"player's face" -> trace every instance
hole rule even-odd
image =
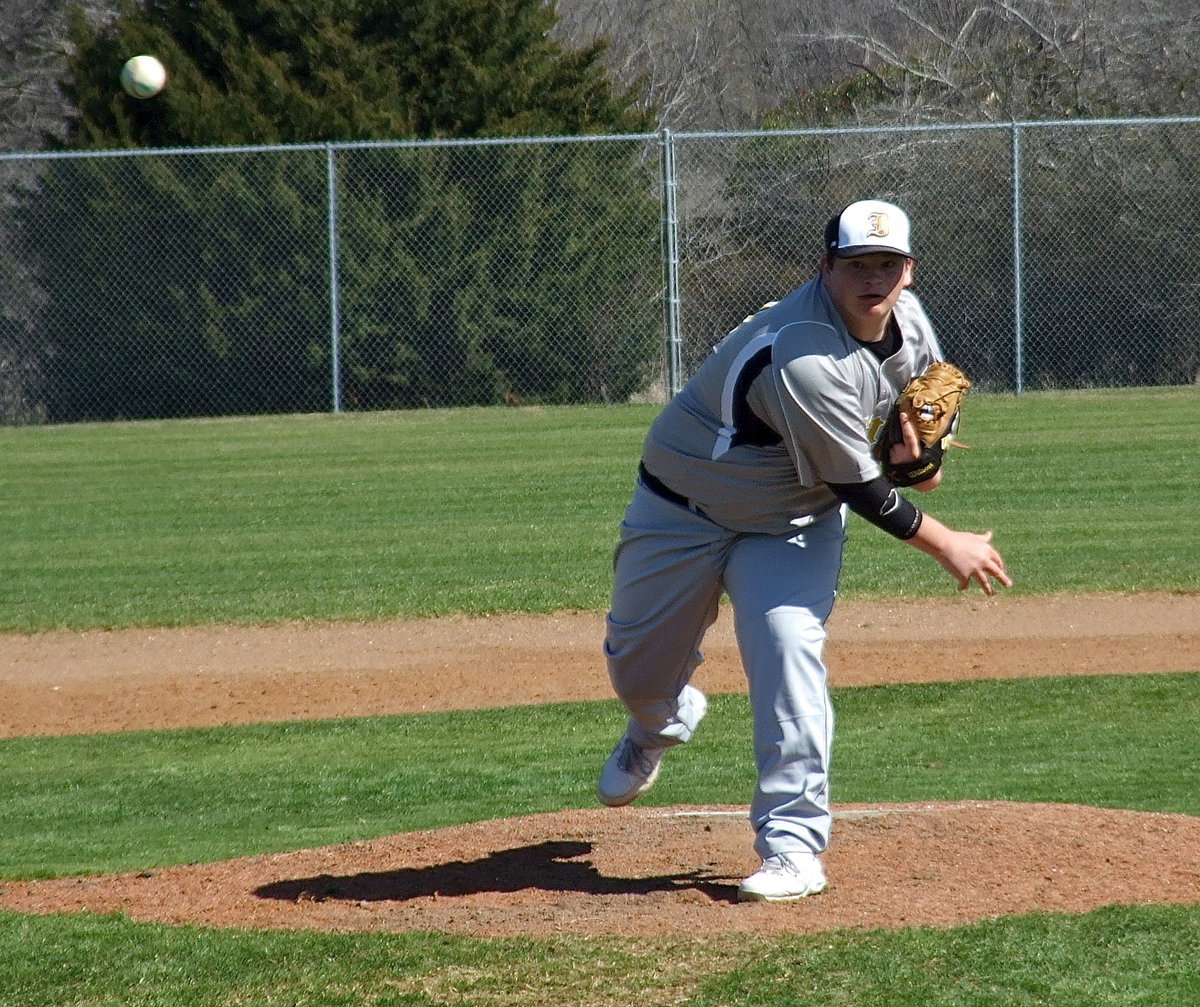
[[[824,278],[832,299],[851,334],[864,341],[873,341],[882,337],[891,312],[904,289],[912,284],[914,261],[898,254],[881,252],[849,258],[829,258],[825,263]]]

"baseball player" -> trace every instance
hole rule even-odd
[[[597,794],[606,806],[628,805],[652,786],[667,748],[689,741],[706,710],[705,696],[690,683],[723,592],[731,602],[738,645],[748,682],[758,780],[749,813],[762,866],[739,886],[740,900],[784,900],[815,894],[827,885],[819,856],[827,847],[831,825],[828,778],[833,723],[822,652],[842,561],[847,509],[938,560],[962,590],[975,581],[989,597],[997,584],[1012,586],[990,534],[951,530],[899,494],[872,454],[873,441],[909,380],[941,357],[935,333],[917,298],[909,290],[915,270],[908,217],[894,204],[872,199],[853,202],[828,222],[818,276],[752,315],[720,342],[692,378],[655,419],[645,439],[637,486],[620,528],[604,647],[612,686],[629,713],[627,729],[602,769]],[[922,454],[911,422],[904,417],[901,442],[888,450],[888,460],[901,464]],[[922,493],[936,488],[943,474],[938,470],[913,487]]]

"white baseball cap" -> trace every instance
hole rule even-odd
[[[881,200],[867,199],[851,203],[827,222],[825,233],[825,252],[844,259],[876,252],[894,252],[909,258],[913,257],[910,245],[910,227],[908,217],[900,207]]]

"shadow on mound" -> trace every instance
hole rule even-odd
[[[488,893],[514,893],[529,890],[578,893],[592,896],[670,894],[693,888],[715,902],[736,902],[736,886],[717,879],[706,870],[642,877],[603,875],[590,860],[580,860],[594,851],[591,841],[549,841],[497,851],[475,860],[446,862],[429,866],[342,875],[323,874],[313,877],[283,880],[261,886],[253,892],[257,897],[291,902],[341,900],[351,902],[405,901],[422,898],[457,897]]]

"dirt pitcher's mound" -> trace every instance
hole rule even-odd
[[[757,867],[744,808],[625,808],[554,813],[420,832],[313,850],[104,877],[4,883],[0,909],[41,912],[89,910],[169,923],[353,931],[431,930],[480,936],[574,934],[658,934],[722,932],[818,932],[836,929],[960,924],[988,917],[1037,911],[1082,912],[1117,903],[1200,903],[1200,818],[1065,805],[968,802],[958,803],[837,807],[834,841],[824,859],[832,886],[825,893],[798,902],[738,904],[736,884]]]

